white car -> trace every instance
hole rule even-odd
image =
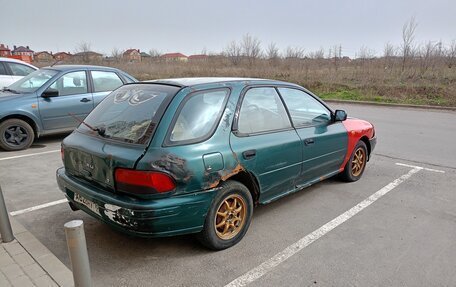
[[[25,62],[16,59],[0,57],[0,89],[6,87],[34,71],[39,69],[38,68]]]

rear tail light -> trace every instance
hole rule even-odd
[[[115,179],[117,190],[130,193],[141,194],[145,195],[148,194],[166,193],[174,190],[176,186],[175,182],[172,177],[162,172],[133,170],[128,169],[119,168],[115,170]]]
[[[64,163],[64,149],[62,144],[61,149],[61,158]]]

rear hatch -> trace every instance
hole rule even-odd
[[[87,117],[73,133],[64,140],[62,146],[63,150],[64,164],[67,173],[80,179],[97,185],[105,189],[115,190],[114,173],[115,169],[120,167],[133,169],[144,153],[165,110],[172,98],[179,89],[179,87],[156,84],[143,84],[124,85],[106,97]]]

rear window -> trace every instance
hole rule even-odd
[[[146,144],[152,135],[156,125],[164,110],[165,104],[170,97],[177,93],[178,87],[154,84],[136,84],[123,86],[109,94],[87,117],[84,122],[93,128],[101,130],[101,136],[118,141],[139,144]],[[82,123],[78,128],[78,130],[85,133],[98,134],[90,129]]]

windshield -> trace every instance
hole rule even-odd
[[[58,71],[47,69],[42,69],[35,71],[26,76],[14,83],[7,87],[10,89],[20,93],[30,93],[34,92],[44,85],[51,78],[58,73]]]
[[[79,125],[78,131],[95,135],[98,134],[104,137],[124,142],[139,144],[146,144],[152,136],[155,127],[161,115],[157,113],[159,111],[164,112],[160,108],[165,99],[174,95],[179,89],[178,87],[154,84],[134,84],[120,87],[105,98],[88,116],[84,121],[88,125],[102,132],[100,133],[95,132],[85,125]]]

